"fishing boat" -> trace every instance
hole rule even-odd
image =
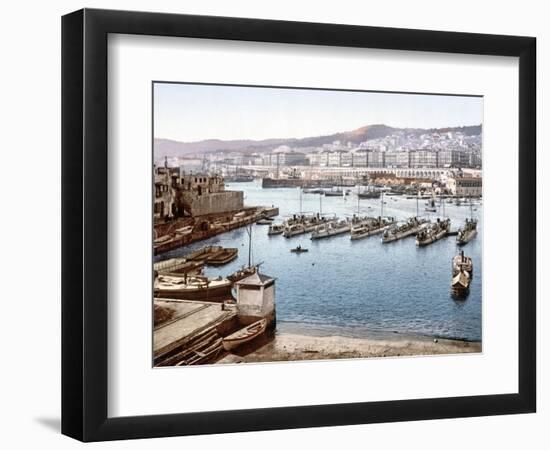
[[[364,222],[352,227],[351,230],[351,240],[356,240],[361,239],[377,234],[382,233],[386,228],[395,223],[395,219],[392,217],[378,217]]]
[[[340,221],[333,221],[329,222],[316,226],[311,235],[312,240],[331,237],[349,232],[351,228],[350,223],[346,220],[342,220]]]
[[[437,241],[443,237],[449,232],[450,228],[450,219],[442,219],[444,220],[438,218],[436,222],[425,228],[419,231],[416,237],[416,246],[425,246]]]
[[[265,330],[267,325],[267,319],[264,318],[260,320],[239,330],[224,338],[223,337],[222,343],[223,347],[226,351],[230,351],[247,342],[251,341],[262,334]]]
[[[459,229],[456,240],[457,245],[461,246],[466,244],[472,240],[476,236],[477,232],[477,219],[468,219],[467,217],[464,227]]]
[[[269,225],[268,234],[269,235],[276,235],[281,234],[283,233],[285,228],[284,224],[277,224],[273,223]]]
[[[299,245],[296,247],[291,249],[290,252],[295,253],[301,253],[308,252],[308,249],[306,248],[301,247],[301,245]]]
[[[209,257],[205,261],[207,265],[217,266],[224,265],[232,261],[237,258],[238,254],[238,248],[223,248]]]
[[[231,294],[232,282],[226,278],[219,277],[215,278],[209,278],[202,276],[188,276],[185,274],[180,276],[159,274],[156,278],[154,284],[154,296],[158,298],[167,298],[191,300],[217,300],[221,298],[228,298]]]
[[[412,217],[407,220],[407,222],[401,225],[395,225],[390,228],[386,228],[383,233],[381,240],[382,243],[387,243],[399,240],[409,236],[417,234],[419,231],[429,223],[429,220],[427,219],[416,217]]]

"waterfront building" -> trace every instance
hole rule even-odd
[[[164,167],[154,167],[154,219],[171,219],[175,217],[194,216],[228,212],[241,210],[244,206],[243,191],[226,191],[224,182],[222,177],[216,175],[212,176],[202,173],[187,173],[178,168],[169,168],[166,161]]]
[[[172,218],[176,214],[175,193],[173,182],[173,175],[177,176],[179,169],[176,173],[173,169],[168,168],[166,158],[164,167],[158,167],[154,166],[154,190],[153,194],[154,200],[154,218],[159,219]]]
[[[447,187],[452,194],[461,197],[478,197],[482,195],[482,177],[462,176],[458,176],[454,177],[449,177],[447,180]]]
[[[245,323],[252,323],[262,318],[267,318],[270,324],[275,322],[275,279],[270,276],[257,272],[235,283],[236,294],[237,298],[237,313],[241,322]]]

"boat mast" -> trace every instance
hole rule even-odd
[[[322,216],[322,199],[323,195],[320,191],[319,195],[320,203],[320,216]]]
[[[300,215],[302,215],[302,189],[303,188],[299,187],[300,195],[299,199],[300,203]]]
[[[248,257],[248,267],[251,267],[251,252],[252,234],[252,224],[245,228],[249,237]]]
[[[381,195],[381,208],[380,217],[383,217],[383,206],[384,192],[382,192]]]
[[[418,190],[416,198],[416,216],[419,217],[419,200],[420,190]]]
[[[440,191],[440,204],[442,208],[442,216],[445,217],[445,201],[444,203],[443,198]]]

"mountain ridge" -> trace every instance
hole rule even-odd
[[[192,142],[183,142],[169,139],[159,138],[154,138],[154,152],[155,160],[159,160],[165,157],[181,157],[226,151],[238,151],[244,153],[262,153],[270,151],[276,146],[285,145],[292,147],[302,147],[321,146],[338,140],[358,144],[369,139],[383,138],[397,131],[402,131],[416,135],[437,132],[443,133],[454,131],[461,131],[467,135],[481,135],[482,125],[473,125],[437,128],[398,128],[380,124],[371,124],[352,130],[327,135],[298,138],[275,138],[259,140],[244,139],[240,140],[232,140],[210,139]]]

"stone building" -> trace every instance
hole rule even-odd
[[[447,179],[447,187],[452,194],[461,197],[480,197],[482,194],[482,177],[475,177],[463,176],[461,177],[451,177]]]
[[[166,162],[164,167],[154,167],[154,190],[153,194],[154,198],[154,203],[153,214],[155,219],[168,219],[177,215],[177,207],[175,201],[175,192],[173,182],[174,174],[177,178],[179,171],[175,173],[173,169],[168,168]]]
[[[216,176],[209,176],[205,174],[183,174],[180,178],[176,194],[178,208],[181,215],[199,216],[216,213],[221,213],[241,210],[244,206],[243,191],[226,191],[224,182],[222,177]]]
[[[242,210],[244,206],[243,191],[226,191],[224,182],[222,177],[203,174],[186,173],[177,168],[168,168],[166,161],[164,167],[154,167],[154,206],[153,215],[156,220],[168,220],[176,217],[191,216],[198,216],[217,213],[222,213]]]

